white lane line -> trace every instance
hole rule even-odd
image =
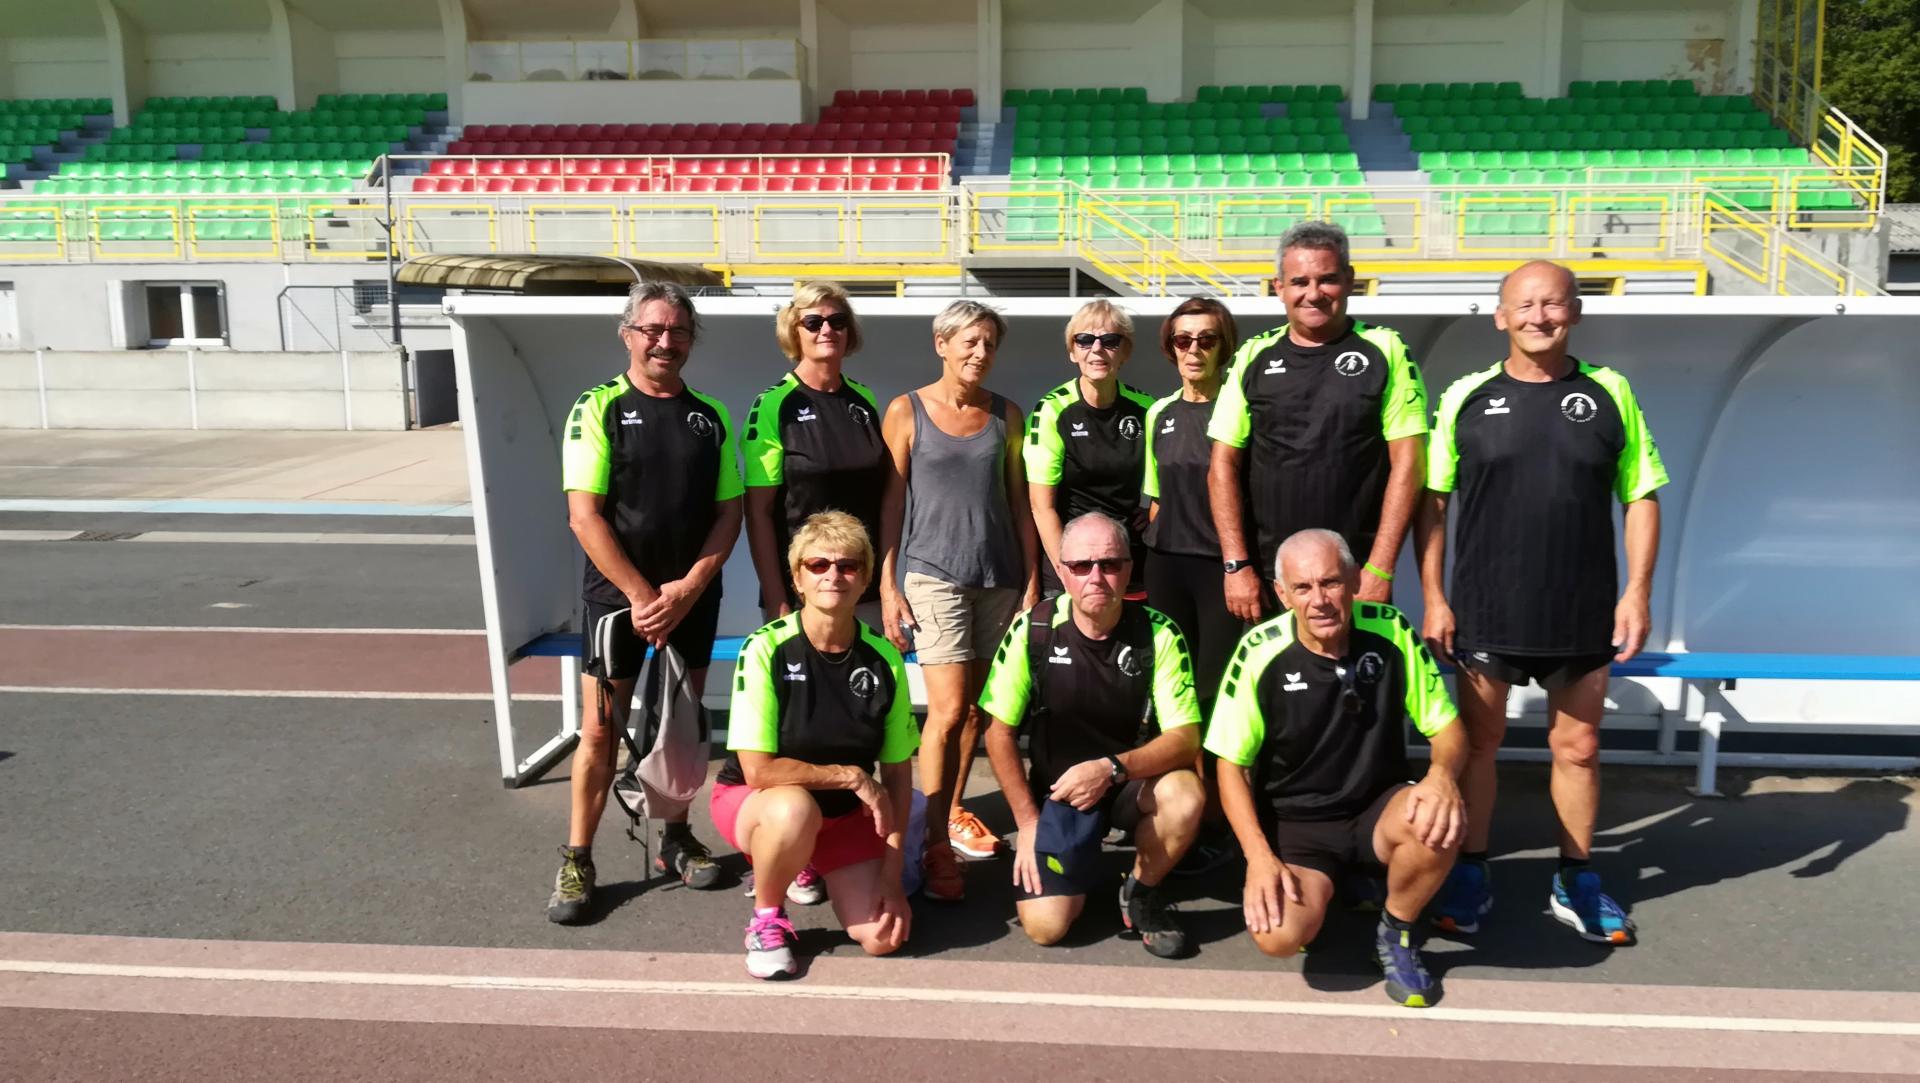
[[[69,530],[38,530],[13,529],[9,530],[0,530],[0,541],[25,541],[29,542],[70,540],[78,536],[80,532]]]
[[[69,624],[54,625],[40,624],[0,624],[0,631],[58,632],[63,631],[102,632],[234,633],[302,635],[334,635],[485,636],[485,629],[397,628],[334,628],[255,626],[208,626]]]
[[[1412,1013],[1398,1006],[1262,999],[1144,996],[1033,991],[647,980],[129,965],[0,959],[0,972],[64,976],[342,986],[400,987],[659,996],[770,997],[830,1001],[955,1003],[1221,1014],[1451,1022],[1598,1029],[1812,1034],[1920,1038],[1920,1023],[1824,1019],[1543,1011],[1435,1007]]]
[[[474,535],[374,533],[322,533],[179,531],[147,531],[119,540],[133,542],[263,544],[474,546]]]
[[[411,701],[466,701],[489,702],[494,698],[489,692],[438,692],[222,689],[134,688],[15,685],[0,685],[0,693],[111,696],[163,696],[216,698],[384,700]],[[516,701],[560,702],[562,696],[552,693],[514,693],[511,698]]]

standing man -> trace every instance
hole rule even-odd
[[[550,920],[567,925],[589,919],[595,875],[590,849],[613,780],[616,730],[624,726],[646,647],[670,645],[684,658],[694,696],[702,693],[715,637],[721,598],[719,574],[740,530],[742,482],[733,428],[724,404],[687,386],[681,375],[699,328],[689,296],[677,284],[642,282],[629,292],[618,333],[630,359],[627,371],[581,395],[567,420],[563,446],[563,477],[571,527],[587,557],[583,588],[585,616],[582,731],[572,765],[569,837],[548,910]],[[718,886],[719,872],[706,847],[690,833],[683,809],[665,817],[655,867],[700,890]]]
[[[1431,647],[1459,663],[1458,691],[1471,749],[1463,781],[1472,820],[1461,857],[1434,919],[1443,928],[1471,934],[1492,905],[1486,858],[1496,787],[1495,758],[1506,729],[1508,688],[1535,680],[1548,694],[1552,763],[1550,790],[1560,824],[1560,860],[1548,900],[1553,914],[1590,941],[1631,945],[1635,926],[1588,865],[1599,800],[1599,731],[1611,662],[1632,659],[1650,634],[1649,600],[1661,521],[1655,492],[1669,480],[1636,398],[1623,375],[1570,357],[1567,343],[1582,310],[1573,273],[1551,262],[1534,260],[1503,278],[1494,319],[1511,344],[1505,360],[1461,378],[1446,390],[1437,411],[1418,541],[1425,598],[1424,635]],[[1455,489],[1459,492],[1452,590],[1443,591],[1447,509]],[[1617,598],[1613,502],[1625,505],[1626,586]]]
[[[1218,756],[1222,805],[1248,859],[1243,902],[1247,928],[1263,954],[1290,957],[1318,935],[1338,877],[1349,865],[1386,872],[1387,894],[1373,948],[1391,1000],[1410,1007],[1429,1007],[1439,996],[1415,945],[1414,924],[1449,874],[1464,825],[1464,803],[1456,782],[1468,748],[1435,662],[1402,615],[1390,605],[1355,601],[1360,574],[1343,538],[1327,529],[1308,529],[1281,544],[1274,585],[1286,611],[1242,637],[1209,725],[1206,748]],[[1420,782],[1410,782],[1404,733],[1409,722],[1431,742],[1431,765]]]
[[[1361,323],[1347,316],[1347,299],[1355,281],[1346,233],[1328,222],[1302,222],[1282,237],[1275,290],[1285,303],[1288,323],[1242,344],[1224,381],[1206,432],[1213,442],[1208,479],[1209,500],[1223,555],[1227,607],[1240,620],[1257,623],[1265,606],[1261,574],[1273,567],[1280,541],[1303,528],[1335,529],[1364,560],[1358,598],[1379,603],[1391,599],[1391,579],[1419,497],[1427,404],[1420,372],[1397,332]]]

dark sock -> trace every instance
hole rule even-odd
[[[677,842],[690,841],[692,837],[689,824],[685,822],[664,822],[662,826],[662,841],[673,841]]]
[[[1409,932],[1413,925],[1412,921],[1404,921],[1395,917],[1388,911],[1384,909],[1381,912],[1381,923],[1397,933]]]
[[[577,863],[591,865],[592,861],[591,845],[582,847],[567,847],[569,854]]]
[[[1478,851],[1461,851],[1457,859],[1462,862],[1475,862],[1485,866],[1489,861],[1489,852],[1485,850]]]
[[[1569,857],[1565,855],[1560,855],[1558,863],[1558,871],[1563,877],[1569,873],[1586,869],[1590,867],[1590,859]]]

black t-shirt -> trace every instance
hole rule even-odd
[[[1212,443],[1205,434],[1214,403],[1186,401],[1177,392],[1154,403],[1146,415],[1147,445],[1142,496],[1158,502],[1159,510],[1146,529],[1145,542],[1150,549],[1173,554],[1218,558],[1222,554],[1209,503],[1208,474]]]
[[[1249,450],[1242,463],[1250,532],[1260,568],[1272,570],[1279,544],[1298,529],[1323,528],[1339,532],[1361,560],[1371,550],[1390,471],[1387,442],[1426,433],[1426,397],[1419,371],[1396,331],[1354,321],[1347,334],[1325,346],[1309,347],[1292,342],[1285,325],[1242,344],[1224,381],[1207,433],[1211,439]]]
[[[1357,817],[1392,786],[1410,780],[1403,729],[1408,722],[1429,738],[1451,723],[1456,716],[1436,664],[1403,616],[1391,606],[1356,602],[1347,651],[1338,661],[1310,651],[1296,639],[1293,613],[1288,612],[1247,632],[1236,651],[1210,721],[1205,747],[1225,761],[1253,769],[1255,793],[1262,799],[1260,810],[1270,821],[1328,821]]]
[[[1501,362],[1456,380],[1441,398],[1429,452],[1427,488],[1444,493],[1457,489],[1450,600],[1456,619],[1456,649],[1527,655],[1596,654],[1610,652],[1618,587],[1613,504],[1642,500],[1669,480],[1645,419],[1626,379],[1615,371],[1575,361],[1563,379],[1538,383],[1512,379]]]
[[[917,748],[918,740],[902,657],[892,645],[862,623],[852,648],[835,659],[822,654],[805,635],[797,612],[769,623],[746,639],[737,665],[728,721],[730,754],[716,778],[716,784],[739,785],[746,781],[737,753],[751,750],[820,766],[847,765],[871,772],[875,763],[905,763]],[[860,801],[851,790],[817,790],[812,792],[823,816],[839,816],[858,809]]]
[[[643,576],[655,587],[684,576],[696,559],[717,515],[717,503],[740,496],[742,487],[730,416],[722,403],[688,387],[671,397],[656,397],[636,390],[624,374],[581,395],[570,412],[562,448],[564,489],[603,494],[605,514],[625,554]],[[624,604],[624,596],[589,559],[584,570],[584,598],[609,605]]]
[[[850,513],[861,521],[878,551],[880,507],[886,484],[888,453],[881,434],[880,415],[870,390],[846,377],[838,390],[823,393],[808,387],[791,373],[759,395],[749,413],[743,444],[747,487],[778,487],[774,531],[783,567],[789,540],[808,516],[832,508]],[[877,597],[877,576],[863,600]]]
[[[1145,416],[1153,400],[1123,383],[1112,405],[1097,409],[1084,402],[1076,378],[1047,393],[1036,405],[1030,417],[1023,457],[1028,482],[1057,487],[1057,506],[1063,524],[1084,513],[1100,511],[1128,526],[1130,543],[1139,546],[1144,517],[1140,505],[1145,450],[1144,443]]]

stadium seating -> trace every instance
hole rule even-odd
[[[36,161],[41,151],[50,150],[69,134],[86,126],[87,118],[112,114],[111,102],[106,99],[16,99],[0,100],[0,169],[11,175],[15,166],[23,166]]]

